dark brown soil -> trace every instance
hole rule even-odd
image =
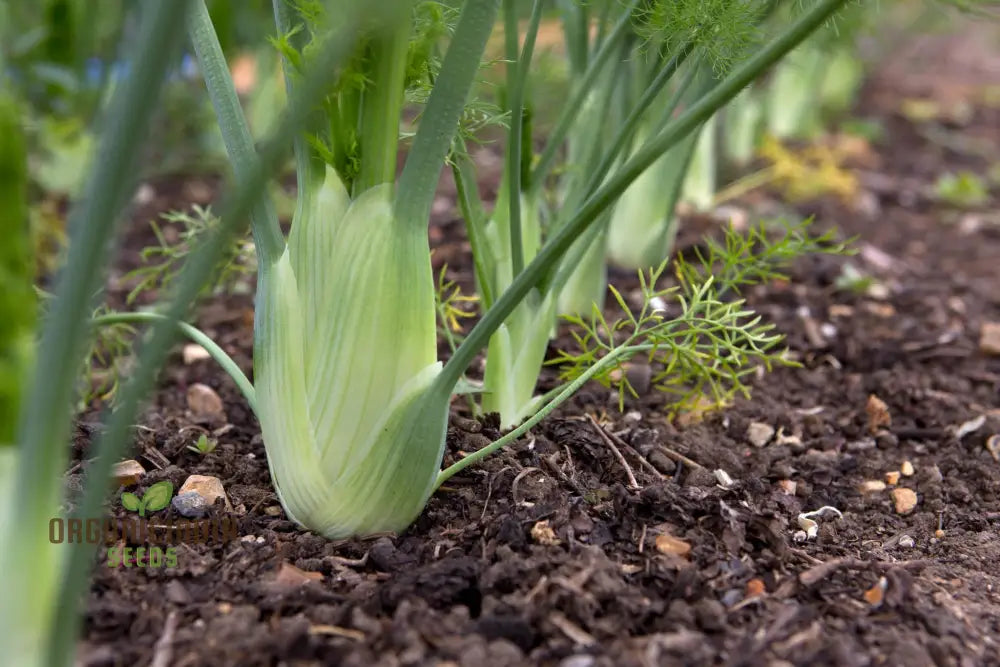
[[[181,546],[176,568],[95,568],[80,659],[87,665],[203,665],[648,665],[1000,665],[1000,462],[985,444],[1000,428],[1000,359],[980,352],[980,326],[1000,319],[1000,228],[993,208],[958,213],[921,195],[941,173],[959,167],[985,173],[991,160],[939,145],[897,113],[885,79],[872,82],[864,111],[881,119],[886,129],[877,164],[864,169],[861,209],[826,200],[810,205],[820,223],[859,237],[857,258],[814,258],[800,263],[789,282],[750,291],[750,303],[783,330],[803,365],[757,378],[752,398],[685,428],[666,422],[660,398],[645,395],[620,414],[609,391],[593,386],[515,447],[450,481],[406,534],[331,543],[286,521],[273,493],[257,424],[232,383],[210,362],[172,363],[138,435],[135,455],[149,470],[139,489],[166,478],[178,487],[191,472],[220,477],[240,523],[240,538],[222,545]],[[250,371],[252,301],[238,296],[209,300],[200,312],[199,323]],[[227,415],[223,423],[197,424],[185,410],[185,390],[193,382],[207,383],[222,395]],[[964,131],[1000,159],[1000,111],[980,105]],[[841,291],[833,284],[847,260],[889,289],[883,299]],[[480,446],[496,433],[457,418],[449,434],[447,459]],[[445,224],[432,232],[444,260],[461,269],[459,225]],[[826,506],[843,514],[821,518],[815,539],[797,540],[799,514]],[[224,426],[217,451],[205,456],[186,450],[200,431]],[[886,403],[892,424],[872,434],[866,405],[873,394]],[[862,493],[858,487],[902,468],[905,460],[915,471],[886,489]],[[631,489],[626,469],[585,412],[602,420],[639,484]],[[765,446],[752,446],[746,432],[754,421],[781,431]],[[907,515],[895,511],[892,489],[915,490],[918,505]],[[146,233],[137,228],[122,263],[131,266]],[[85,460],[89,427],[83,423],[77,447]],[[983,424],[963,435],[958,427],[981,416]],[[716,470],[727,472],[733,484],[721,484]]]

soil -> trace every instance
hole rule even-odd
[[[875,77],[869,84],[859,113],[879,119],[885,131],[872,162],[856,170],[863,188],[851,207],[830,197],[799,207],[845,235],[857,235],[856,257],[816,257],[800,262],[788,280],[748,291],[750,304],[777,325],[802,367],[778,369],[754,380],[752,397],[687,425],[669,421],[655,392],[627,402],[623,415],[609,389],[592,386],[515,446],[450,480],[406,533],[333,543],[298,528],[284,516],[272,490],[258,426],[232,382],[208,360],[185,365],[176,354],[138,431],[134,455],[148,470],[137,491],[168,478],[177,489],[190,474],[215,475],[222,481],[232,507],[215,506],[215,516],[237,516],[240,537],[222,544],[181,544],[176,568],[95,567],[79,660],[86,665],[522,665],[958,665],[1000,664],[1000,454],[988,438],[1000,432],[1000,359],[979,349],[982,324],[999,321],[997,185],[987,208],[959,211],[925,196],[940,173],[963,168],[982,174],[1000,158],[1000,109],[973,101],[971,115],[948,130],[977,137],[977,153],[940,143],[898,112],[897,77]],[[199,311],[198,323],[250,372],[252,299],[245,295],[210,297]],[[144,224],[156,210],[212,199],[214,184],[158,184],[122,251],[122,270],[135,265],[149,233]],[[456,277],[467,283],[461,227],[450,216],[446,188],[431,237]],[[493,424],[467,421],[457,401],[445,462],[498,436]],[[213,387],[224,400],[225,419],[199,422],[186,410],[186,389],[196,381]],[[848,261],[885,287],[874,295],[838,289],[834,283]],[[186,448],[204,431],[216,433],[219,448],[204,456]],[[86,460],[93,416],[78,425],[77,459]],[[800,514],[825,507],[814,537],[804,536]],[[904,515],[896,508],[897,488],[915,491],[916,507]],[[708,228],[692,220],[681,239],[681,251]],[[910,467],[892,485],[863,492],[860,487]],[[749,431],[777,430],[762,447],[750,443]],[[880,400],[892,423],[870,425]],[[748,208],[775,201],[771,194],[740,202]]]

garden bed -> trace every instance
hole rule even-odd
[[[212,511],[238,517],[240,537],[221,545],[181,544],[174,568],[96,568],[87,608],[81,661],[89,665],[273,665],[559,664],[567,666],[683,664],[770,665],[963,665],[1000,663],[1000,450],[989,451],[987,438],[1000,432],[1000,358],[984,353],[979,336],[985,323],[1000,321],[1000,229],[995,212],[961,214],[930,202],[923,194],[940,174],[962,167],[985,173],[991,161],[936,142],[899,114],[886,78],[872,83],[864,108],[886,128],[875,163],[860,172],[864,205],[848,207],[832,199],[811,205],[819,224],[857,237],[858,257],[807,257],[787,281],[748,291],[750,305],[777,324],[802,367],[778,369],[753,381],[753,397],[689,425],[669,422],[655,393],[627,402],[624,415],[609,391],[593,385],[512,448],[451,479],[406,534],[333,543],[301,530],[283,515],[272,487],[257,423],[233,383],[209,360],[186,364],[176,355],[138,432],[133,456],[147,469],[139,488],[169,478],[177,489],[191,473],[220,478],[233,508]],[[248,295],[212,298],[201,308],[198,322],[249,372],[252,341],[252,300]],[[436,265],[447,260],[460,282],[470,283],[458,225],[449,219],[446,191],[433,233]],[[156,187],[157,197],[135,215],[144,224],[158,207],[177,208],[210,197],[214,187],[200,182]],[[456,417],[449,432],[447,461],[498,436],[489,425]],[[184,396],[193,383],[207,384],[221,395],[226,415],[214,421],[192,420]],[[963,131],[1000,155],[1000,109],[978,106]],[[835,287],[847,261],[873,277],[886,293],[872,296]],[[840,510],[818,519],[818,536],[800,541],[798,515],[826,506]],[[132,266],[149,235],[138,225],[123,252],[123,267]],[[202,431],[216,432],[220,447],[206,456],[186,449]],[[86,417],[78,428],[76,461],[85,460],[92,430]],[[681,252],[707,227],[691,221],[682,233]],[[916,507],[903,513],[908,494],[894,489],[915,491]],[[895,484],[879,487],[895,471]]]

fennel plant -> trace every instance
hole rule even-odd
[[[832,15],[846,0],[818,0],[624,159],[609,157],[576,201],[564,203],[533,257],[525,251],[521,207],[510,206],[510,283],[493,293],[482,317],[445,365],[435,357],[435,303],[426,234],[434,191],[499,8],[497,0],[466,0],[439,67],[410,71],[414,13],[428,8],[404,1],[375,5],[342,1],[318,2],[274,3],[290,89],[288,113],[263,142],[253,143],[204,2],[193,0],[142,5],[139,35],[132,45],[132,73],[116,86],[106,111],[93,173],[70,215],[70,247],[41,328],[29,381],[21,392],[14,451],[4,458],[0,569],[18,575],[3,578],[0,653],[12,665],[70,664],[79,623],[78,606],[94,556],[89,545],[51,545],[45,530],[51,518],[60,516],[76,375],[92,333],[91,316],[110,257],[109,250],[134,185],[135,160],[186,23],[200,62],[237,179],[233,195],[223,206],[220,225],[190,254],[162,307],[146,313],[109,315],[108,322],[150,322],[152,328],[94,446],[83,495],[70,511],[77,518],[100,517],[111,466],[124,449],[140,407],[178,334],[202,335],[180,323],[248,217],[259,259],[253,386],[233,363],[224,368],[236,377],[260,420],[275,486],[288,513],[306,527],[330,537],[402,529],[419,513],[432,491],[451,474],[510,441],[519,431],[439,473],[449,402],[456,385],[481,350],[531,294],[558,294],[562,256],[600,222],[629,185],[661,156],[701,126],[742,89]],[[286,241],[264,192],[266,182],[294,142],[300,195],[291,233]],[[400,114],[408,76],[434,80],[401,176],[395,174]],[[604,366],[598,362],[547,400],[521,429],[543,417]],[[511,171],[510,202],[516,201],[551,169],[551,160],[519,184]],[[521,146],[520,102],[511,94],[512,146]],[[708,280],[691,292],[686,303],[717,303]],[[634,338],[604,357],[614,359],[645,350]],[[738,307],[728,314],[729,332],[745,325]],[[530,48],[518,56],[517,77],[528,71]],[[616,135],[632,136],[635,112]],[[344,77],[364,72],[361,91]],[[663,72],[678,67],[676,54],[665,60]],[[657,329],[644,316],[639,331]],[[423,54],[425,63],[438,55],[433,48]],[[683,39],[677,55],[692,49]],[[709,354],[698,356],[713,368]]]

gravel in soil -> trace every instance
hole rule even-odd
[[[138,430],[133,456],[148,469],[137,490],[168,479],[178,488],[191,473],[219,477],[233,509],[216,504],[208,517],[237,516],[239,537],[220,543],[179,545],[176,568],[95,566],[79,659],[89,665],[307,665],[667,665],[1000,665],[1000,454],[990,437],[1000,432],[1000,359],[979,349],[983,324],[1000,320],[997,280],[1000,228],[983,219],[947,224],[948,212],[899,188],[877,188],[865,213],[826,199],[812,206],[819,222],[859,236],[857,258],[811,258],[798,265],[789,281],[749,291],[750,304],[778,325],[803,367],[779,369],[755,380],[753,397],[683,428],[665,419],[660,399],[645,395],[619,412],[609,391],[591,387],[517,446],[450,480],[407,533],[333,543],[301,530],[284,517],[271,486],[258,426],[233,385],[210,361],[174,362],[164,374],[155,402]],[[988,168],[983,159],[935,145],[869,95],[869,110],[883,117],[887,135],[880,149],[882,183],[924,182],[953,167]],[[251,300],[238,296],[208,300],[198,320],[249,371]],[[493,425],[456,418],[448,435],[448,460],[497,436]],[[887,288],[874,296],[839,291],[833,284],[848,260]],[[201,382],[221,395],[225,414],[195,416],[187,409],[186,392]],[[431,232],[448,258],[462,253],[451,222]],[[983,136],[998,136],[998,115],[987,108],[969,122]],[[77,457],[84,462],[94,426],[83,420],[78,427]],[[206,455],[188,449],[200,433],[213,433],[219,447]],[[134,260],[144,234],[139,232],[125,248],[125,265]],[[927,155],[934,155],[933,173],[926,173]],[[809,519],[802,514],[835,507]],[[168,507],[160,521],[178,516]]]

